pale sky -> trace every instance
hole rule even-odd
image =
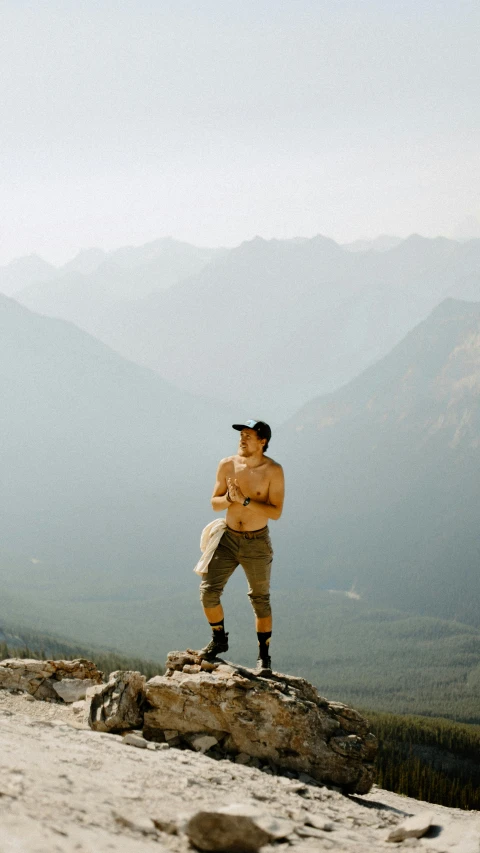
[[[89,245],[109,249],[169,235],[201,245],[233,245],[257,235],[282,238],[321,233],[342,242],[389,233],[403,237],[415,231],[426,236],[451,235],[466,216],[480,216],[480,2],[474,0],[185,0],[0,0],[0,264],[33,251],[58,264]]]

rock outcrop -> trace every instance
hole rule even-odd
[[[55,661],[8,659],[0,663],[0,687],[24,691],[35,698],[62,700],[73,703],[86,696],[84,706],[90,728],[100,732],[123,733],[140,729],[153,750],[155,743],[187,749],[217,758],[229,758],[239,765],[261,768],[272,774],[282,773],[299,779],[300,783],[318,782],[337,786],[344,792],[367,793],[372,785],[377,744],[366,720],[356,711],[342,704],[322,698],[313,685],[301,678],[277,673],[257,675],[253,670],[227,663],[202,661],[196,652],[189,650],[183,652],[172,652],[168,655],[166,674],[148,680],[138,672],[113,672],[105,684],[95,665],[87,660]]]
[[[60,661],[10,658],[0,662],[0,688],[17,689],[28,693],[39,699],[58,699],[59,696],[69,703],[84,697],[88,687],[101,683],[103,673],[98,670],[94,663],[85,659],[79,659],[71,661],[59,660]]]
[[[340,703],[329,702],[320,696],[314,686],[303,679],[276,673],[267,678],[256,675],[252,670],[220,662],[212,663],[202,662],[194,651],[169,653],[166,675],[154,677],[147,682],[139,673],[113,672],[107,685],[97,690],[91,701],[89,724],[94,730],[116,732],[142,728],[144,737],[149,740],[195,750],[218,758],[227,757],[241,764],[266,768],[273,772],[289,772],[293,775],[303,774],[303,779],[336,785],[346,792],[367,793],[373,782],[373,764],[377,746],[375,737],[369,732],[368,722],[356,711]]]

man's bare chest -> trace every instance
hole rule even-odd
[[[257,467],[251,468],[234,461],[232,462],[233,474],[233,478],[236,478],[243,494],[255,500],[266,501],[268,497],[270,477],[267,465],[261,465]]]

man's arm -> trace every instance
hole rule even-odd
[[[211,500],[212,509],[216,512],[223,511],[228,508],[231,502],[227,499],[226,495],[228,494],[227,479],[228,465],[229,461],[227,458],[220,461],[217,471],[216,480]]]
[[[285,487],[284,482],[284,473],[281,465],[275,463],[270,480],[268,498],[266,502],[262,502],[251,499],[246,508],[257,512],[272,520],[278,520],[282,513],[283,508]],[[241,491],[236,480],[233,484],[230,478],[228,482],[229,488],[229,493],[232,500],[243,504],[245,497]]]

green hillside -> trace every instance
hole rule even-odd
[[[20,658],[46,659],[57,660],[74,660],[80,658],[85,658],[94,662],[99,670],[107,677],[110,673],[119,670],[139,671],[149,678],[163,673],[164,669],[160,663],[142,658],[123,655],[113,650],[102,649],[86,645],[78,645],[62,638],[57,637],[51,634],[15,628],[0,622],[0,661],[11,657]]]
[[[440,716],[480,724],[478,693],[480,685],[480,631],[474,627],[436,618],[368,607],[363,601],[313,589],[296,592],[273,589],[274,630],[272,646],[274,668],[306,677],[327,697],[379,711]],[[200,648],[210,637],[198,598],[198,580],[189,566],[185,572],[183,593],[174,585],[168,587],[160,577],[156,582],[116,582],[103,576],[96,585],[91,577],[62,578],[62,571],[50,565],[0,556],[0,582],[7,591],[0,605],[0,622],[14,623],[23,629],[58,633],[83,646],[85,635],[98,647],[114,649],[123,654],[163,662],[171,649]],[[227,658],[245,665],[254,665],[257,651],[252,612],[246,594],[244,578],[239,574],[232,579],[224,595],[227,629],[230,633],[230,647]],[[7,580],[15,575],[14,592]]]
[[[455,724],[443,719],[426,719],[418,717],[403,717],[396,715],[369,713],[371,726],[379,741],[379,749],[376,761],[377,775],[376,780],[379,787],[422,800],[455,808],[479,810],[480,806],[480,727]]]

